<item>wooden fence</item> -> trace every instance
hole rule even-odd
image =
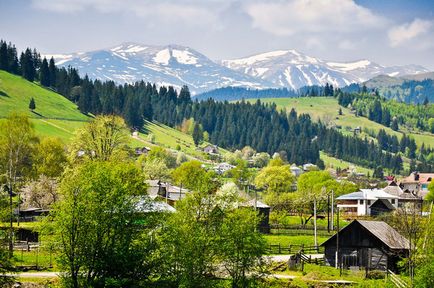
[[[309,227],[298,225],[270,225],[270,230],[271,234],[292,235],[314,235],[314,231],[313,227]],[[334,233],[334,231],[330,230],[330,233],[327,228],[323,227],[318,227],[317,230],[317,235],[320,236],[332,236]]]
[[[272,244],[268,245],[267,250],[268,254],[295,254],[300,252],[301,251],[305,254],[320,254],[324,253],[324,251],[323,247],[319,246],[307,246],[302,244],[300,245],[283,245],[279,244]]]

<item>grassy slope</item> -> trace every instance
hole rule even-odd
[[[29,116],[35,127],[36,133],[40,136],[56,136],[67,142],[71,139],[75,130],[83,125],[90,118],[79,112],[76,105],[57,93],[25,80],[19,76],[14,75],[0,70],[0,118],[4,118],[9,114],[13,112],[23,113]],[[27,107],[32,96],[35,100],[36,106],[35,113],[32,113]]]
[[[196,158],[203,158],[204,154],[200,150],[196,150],[195,144],[194,144],[192,136],[191,136],[180,131],[162,124],[153,122],[146,121],[144,127],[144,134],[140,133],[138,137],[151,146],[153,145],[148,142],[148,135],[152,133],[155,137],[155,144],[170,149],[175,150],[179,144],[181,151],[188,155],[192,156]],[[221,154],[224,155],[231,152],[224,149],[219,148]]]
[[[305,97],[301,98],[271,98],[261,99],[262,102],[267,103],[276,103],[281,108],[286,108],[289,112],[292,107],[299,113],[309,113],[313,119],[318,120],[318,119],[331,121],[338,125],[342,126],[344,133],[351,133],[346,131],[346,127],[354,128],[360,126],[362,130],[367,129],[375,131],[377,133],[380,129],[384,129],[389,135],[395,135],[399,138],[401,138],[404,132],[408,131],[396,132],[389,128],[363,117],[357,117],[346,108],[342,108],[343,115],[338,115],[338,111],[340,107],[336,99],[331,97]],[[428,133],[424,134],[408,133],[406,134],[413,136],[418,146],[424,143],[434,148],[434,135]],[[364,132],[360,136],[365,137]],[[250,100],[253,102],[257,100]]]
[[[83,114],[78,110],[76,105],[60,95],[50,90],[28,81],[19,76],[13,75],[4,71],[0,71],[0,118],[3,118],[12,112],[16,112],[23,113],[29,116],[35,128],[37,135],[58,137],[67,143],[72,139],[75,130],[79,128],[91,118]],[[156,144],[170,148],[175,149],[178,142],[185,153],[190,154],[195,152],[192,137],[166,126],[147,122],[144,129],[152,133],[156,136]],[[150,143],[138,139],[131,139],[131,146],[135,147]],[[27,107],[32,96],[35,100],[36,106],[35,113],[32,113]],[[146,135],[142,138],[146,139]]]

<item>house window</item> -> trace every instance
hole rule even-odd
[[[359,200],[359,205],[363,205],[364,204],[364,200]]]
[[[370,205],[371,205],[371,200],[367,200],[367,204]]]
[[[395,199],[391,199],[392,206],[393,205],[395,205]]]

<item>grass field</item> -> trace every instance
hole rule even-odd
[[[281,109],[285,108],[289,112],[293,108],[299,113],[307,113],[315,120],[332,123],[342,127],[342,132],[345,134],[351,134],[346,128],[353,129],[357,127],[361,127],[363,131],[366,129],[372,130],[377,134],[380,129],[384,129],[389,135],[395,135],[399,138],[401,138],[404,132],[409,135],[413,136],[418,146],[421,146],[423,142],[427,146],[434,147],[434,135],[427,133],[417,133],[405,131],[396,132],[389,128],[370,120],[365,117],[357,117],[346,108],[341,107],[335,98],[331,97],[304,97],[300,98],[265,98],[260,100],[264,103],[274,103]],[[337,115],[340,107],[342,108],[343,115]],[[363,132],[361,132],[360,137],[370,136]],[[255,102],[256,98],[248,101]]]
[[[159,123],[146,121],[142,133],[139,134],[139,138],[148,143],[148,135],[153,134],[155,138],[154,142],[160,146],[170,149],[175,150],[179,148],[186,154],[192,156],[196,158],[203,158],[204,156],[203,152],[197,149],[194,143],[192,136],[175,129]],[[224,155],[230,152],[225,149],[219,148],[220,153]],[[148,144],[152,145],[151,143]]]
[[[356,172],[364,173],[366,175],[371,175],[373,174],[373,170],[360,166],[354,164],[337,158],[332,157],[321,151],[320,153],[320,157],[324,162],[326,168],[331,168],[335,169],[338,168],[342,169],[349,168],[354,168]]]
[[[314,237],[310,235],[299,235],[295,236],[291,235],[266,235],[264,236],[267,241],[267,243],[272,245],[276,245],[281,244],[279,245],[287,247],[290,245],[298,245],[313,246],[314,244]],[[318,236],[317,238],[318,240],[319,245],[330,237]]]
[[[80,112],[75,104],[62,96],[48,89],[26,80],[19,76],[13,75],[4,71],[0,71],[0,118],[6,117],[13,112],[22,113],[29,116],[35,128],[37,136],[51,136],[60,138],[65,142],[69,142],[75,130],[87,122],[90,118]],[[28,107],[29,102],[32,97],[35,99],[36,109],[32,113]]]

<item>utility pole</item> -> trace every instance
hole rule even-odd
[[[331,190],[331,220],[332,218],[331,223],[331,229],[333,232],[334,228],[334,190]]]
[[[327,195],[327,228],[329,234],[330,232],[330,195]]]
[[[314,195],[314,241],[315,249],[318,245],[317,240],[317,205],[316,198]]]
[[[12,200],[13,194],[12,187],[11,183],[9,183],[10,187],[6,185],[5,184],[3,188],[4,192],[5,192],[9,194],[10,206],[10,220],[9,239],[9,257],[12,258],[13,256],[13,198]]]

